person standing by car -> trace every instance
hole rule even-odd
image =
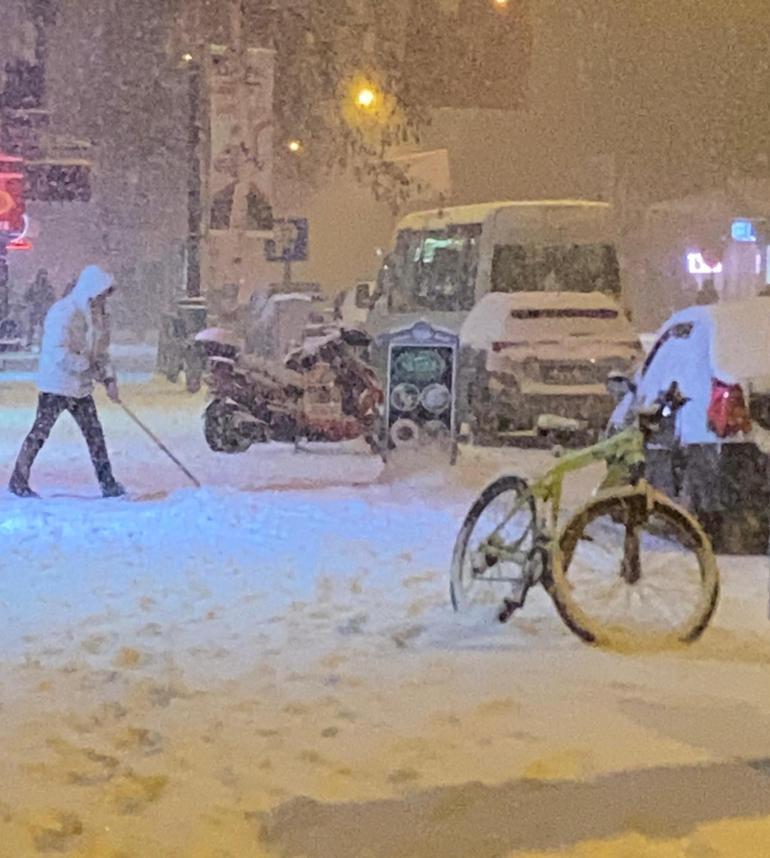
[[[719,299],[719,295],[716,289],[713,279],[707,278],[702,285],[695,298],[695,305],[703,306],[717,303]]]
[[[55,292],[48,278],[48,270],[40,268],[37,273],[35,279],[25,292],[24,297],[27,313],[27,346],[31,345],[38,337],[38,332],[42,333],[43,324],[47,313],[55,300]]]
[[[60,414],[66,410],[73,416],[86,440],[93,465],[104,497],[115,497],[125,494],[125,489],[114,478],[101,426],[92,394],[95,381],[104,384],[109,398],[116,403],[120,400],[117,383],[108,355],[109,333],[106,299],[114,289],[112,276],[92,264],[83,270],[71,292],[52,305],[45,319],[38,375],[39,396],[35,421],[22,445],[9,484],[10,491],[21,497],[36,497],[29,485],[30,470]]]

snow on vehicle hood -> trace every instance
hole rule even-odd
[[[318,300],[311,294],[294,292],[296,293],[277,293],[271,296],[270,295],[270,300],[276,303],[291,301],[312,302],[310,301]]]
[[[710,365],[708,371],[723,381],[731,383],[742,383],[759,379],[770,379],[770,297],[755,297],[747,299],[702,306],[691,306],[672,314],[660,328],[655,337],[655,342],[672,326],[683,323],[692,323],[702,330],[707,339]]]
[[[237,335],[231,330],[220,327],[211,327],[203,330],[194,336],[194,340],[198,342],[211,342],[240,348],[241,342]]]
[[[631,359],[640,353],[639,340],[618,305],[609,297],[599,293],[489,293],[474,307],[460,330],[461,345],[505,355],[507,359],[520,360],[530,356],[544,360],[565,359],[598,359],[616,356]]]
[[[770,377],[770,297],[758,297],[750,299],[708,306],[714,327],[711,341],[712,367],[727,381],[751,380]]]

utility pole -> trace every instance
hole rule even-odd
[[[208,323],[208,307],[216,290],[224,293],[227,286],[237,290],[254,276],[257,251],[261,256],[263,239],[272,237],[271,178],[272,152],[272,51],[247,47],[244,26],[244,11],[241,0],[231,0],[214,9],[193,0],[185,5],[175,50],[185,69],[188,112],[187,151],[187,229],[185,252],[184,296],[171,313],[177,320],[167,319],[168,334],[163,334],[159,346],[158,367],[170,377],[178,375],[176,355],[181,347],[188,360],[194,354],[193,335]],[[212,44],[206,14],[226,17],[227,45]],[[179,330],[180,319],[186,342],[180,344],[171,330]],[[194,390],[199,372],[193,372],[193,385],[189,386],[190,370],[185,366],[189,388]]]
[[[188,208],[188,228],[186,244],[185,269],[185,291],[188,298],[201,298],[201,247],[203,224],[203,212],[202,173],[203,169],[202,144],[202,136],[203,72],[199,61],[192,59],[187,64],[188,124],[187,150],[188,158],[188,186],[187,190]]]
[[[202,298],[212,288],[220,288],[229,282],[240,282],[253,264],[253,255],[272,234],[271,182],[272,160],[272,51],[248,46],[243,0],[227,0],[219,12],[226,17],[226,45],[211,44],[200,1],[186,5],[184,60],[188,79],[188,217],[186,295],[190,298]]]

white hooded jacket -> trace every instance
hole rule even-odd
[[[82,271],[72,292],[53,304],[45,319],[39,364],[37,383],[40,391],[69,397],[82,398],[92,394],[94,381],[103,382],[115,376],[108,356],[109,330],[106,314],[94,312],[90,301],[110,289],[114,278],[93,264]]]

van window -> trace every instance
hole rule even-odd
[[[585,245],[563,245],[507,244],[495,246],[491,273],[492,291],[503,292],[538,291],[588,292],[596,291],[618,298],[621,290],[619,265],[614,247],[609,244]]]
[[[475,284],[479,255],[480,224],[449,225],[442,230],[403,230],[398,237],[396,251],[391,256],[393,290],[389,292],[391,311],[406,312],[424,309],[443,311],[459,311],[470,310],[475,302]]]

